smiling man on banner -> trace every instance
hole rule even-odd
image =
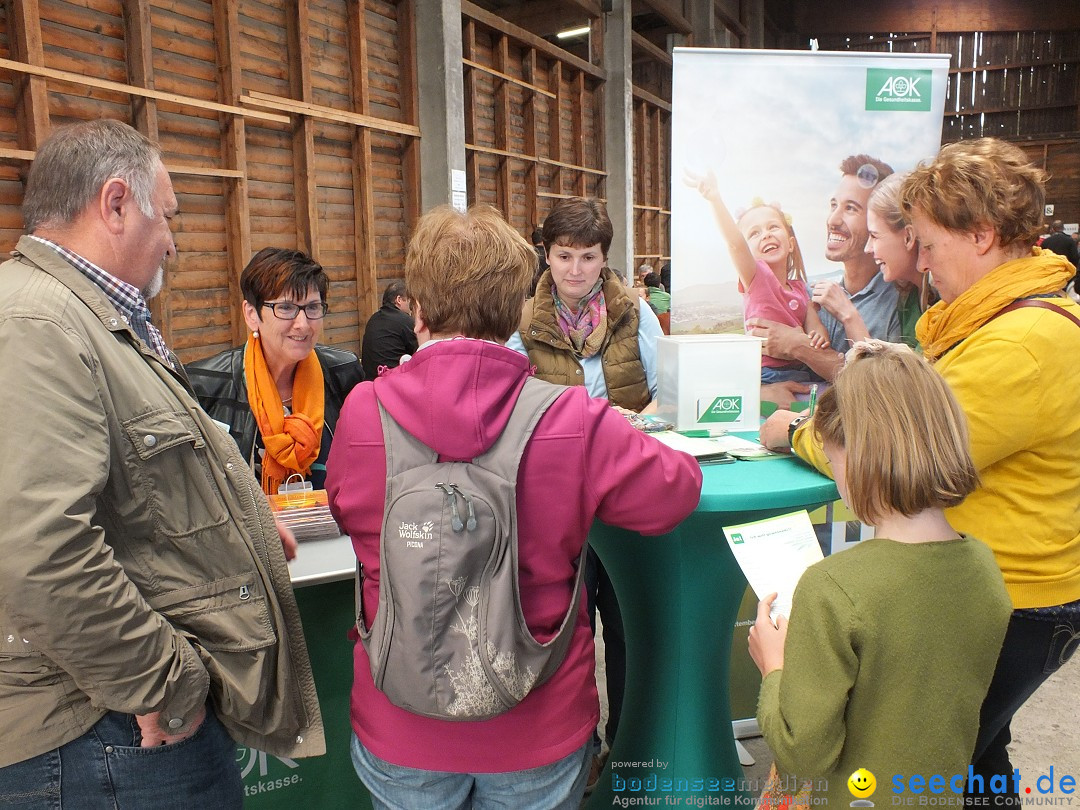
[[[866,324],[871,337],[892,341],[899,340],[900,328],[896,312],[897,290],[881,276],[873,256],[864,251],[869,236],[866,214],[870,194],[879,183],[893,172],[891,166],[866,154],[848,156],[840,164],[842,177],[830,200],[830,208],[826,223],[827,238],[825,250],[826,260],[843,263],[842,282],[825,281],[814,285],[813,300],[821,306],[821,318],[830,338],[830,347],[822,349],[812,349],[804,332],[767,320],[757,318],[747,324],[753,335],[765,338],[763,353],[803,362],[827,380],[831,380],[839,369],[848,344],[843,322],[839,316],[842,307],[849,299]],[[780,396],[786,406],[791,397],[787,391]],[[763,399],[774,399],[766,395],[766,385],[763,390]]]

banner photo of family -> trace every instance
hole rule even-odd
[[[678,48],[674,52],[672,119],[672,257],[671,334],[731,333],[744,331],[744,317],[783,318],[825,346],[829,343],[828,327],[823,328],[812,300],[815,282],[842,280],[846,262],[869,262],[866,208],[871,191],[889,174],[909,171],[939,150],[949,63],[949,55],[772,51]]]

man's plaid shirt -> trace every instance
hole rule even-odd
[[[169,367],[174,367],[170,353],[160,332],[150,321],[151,313],[142,294],[136,287],[117,278],[75,253],[51,241],[35,235],[30,237],[52,248],[102,290],[124,320],[140,338],[144,340]]]

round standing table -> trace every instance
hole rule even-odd
[[[603,562],[619,600],[626,636],[626,686],[620,724],[606,768],[587,806],[592,810],[612,807],[616,797],[658,799],[662,807],[668,797],[699,797],[706,806],[732,806],[745,792],[731,724],[728,686],[733,624],[747,583],[723,536],[722,527],[758,520],[803,508],[813,508],[837,499],[835,483],[791,457],[703,466],[704,480],[698,509],[668,535],[650,537],[596,523],[588,539]]]

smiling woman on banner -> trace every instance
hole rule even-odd
[[[282,482],[297,473],[319,490],[324,486],[325,464],[340,408],[351,388],[364,378],[356,356],[349,352],[317,344],[328,307],[326,301],[329,280],[321,265],[300,251],[265,247],[251,259],[240,277],[244,319],[251,332],[245,345],[185,366],[191,383],[204,409],[227,428],[246,458],[250,460],[266,494],[276,494]]]
[[[1002,572],[1014,609],[993,681],[983,706],[972,770],[988,784],[993,775],[1012,776],[1008,748],[1012,716],[1034,691],[1076,651],[1080,631],[1080,390],[1073,382],[1075,358],[1080,351],[1080,307],[1063,293],[1075,270],[1064,258],[1033,246],[1042,228],[1045,173],[1031,164],[1021,148],[990,138],[947,144],[936,159],[923,164],[905,180],[900,199],[919,242],[919,271],[930,274],[942,300],[924,313],[915,330],[925,354],[952,389],[969,422],[972,454],[981,483],[964,503],[947,511],[951,525],[988,543]],[[794,413],[777,411],[762,428],[762,441],[775,449],[786,448],[791,440],[798,455],[827,471],[820,449]]]

